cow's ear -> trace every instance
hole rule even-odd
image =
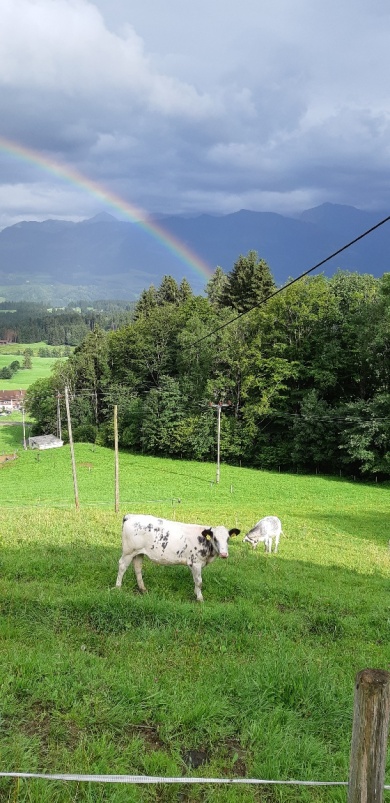
[[[211,529],[209,528],[207,528],[202,531],[202,535],[207,539],[205,540],[210,540],[213,534]]]
[[[229,536],[235,536],[240,534],[241,530],[236,528],[233,528],[229,530]]]

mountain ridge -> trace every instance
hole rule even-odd
[[[361,210],[351,206],[326,203],[304,211],[293,217],[274,212],[260,212],[244,209],[226,215],[198,214],[191,217],[187,215],[150,215],[147,228],[135,222],[120,220],[105,211],[90,218],[76,222],[48,218],[45,222],[23,221],[0,230],[0,296],[12,300],[27,298],[32,286],[39,286],[52,288],[54,304],[58,304],[57,289],[66,287],[68,301],[73,287],[78,298],[102,298],[123,297],[133,300],[150,284],[159,285],[163,276],[170,273],[179,282],[186,276],[196,293],[203,292],[207,280],[195,258],[184,260],[168,245],[176,241],[209,265],[211,273],[218,264],[228,273],[239,255],[254,250],[267,261],[278,285],[298,275],[339,249],[386,217],[386,213]],[[390,228],[384,225],[328,263],[325,271],[329,276],[339,268],[379,276],[390,269]],[[161,234],[152,235],[153,222],[164,231],[167,239],[164,245]],[[6,295],[12,286],[13,299]]]

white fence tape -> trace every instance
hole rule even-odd
[[[186,784],[202,783],[213,784],[240,784],[263,785],[289,785],[312,786],[347,786],[348,782],[324,781],[280,780],[270,780],[247,778],[216,778],[194,777],[171,777],[136,775],[93,775],[71,774],[66,773],[56,774],[31,773],[23,772],[0,772],[0,777],[6,777],[24,779],[35,779],[106,783],[139,784],[171,784],[175,783]],[[384,785],[385,790],[390,790],[390,785]]]

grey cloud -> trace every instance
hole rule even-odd
[[[135,4],[122,0],[3,0],[0,12],[0,134],[76,170],[124,197],[130,203],[155,211],[229,212],[242,206],[279,211],[298,210],[326,200],[380,208],[389,204],[389,147],[390,103],[387,92],[389,7],[381,0],[330,0],[326,5],[316,0],[277,0],[266,5],[254,0],[201,0],[189,7],[178,0],[162,7],[158,0]],[[89,215],[94,201],[80,191],[72,194],[61,180],[42,176],[40,169],[0,149],[0,222],[24,213],[46,216],[62,214]]]

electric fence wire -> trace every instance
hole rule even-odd
[[[21,772],[0,772],[0,777],[9,777],[21,779],[35,779],[107,783],[142,784],[215,784],[232,785],[236,784],[261,785],[282,785],[314,787],[319,786],[349,786],[347,781],[310,781],[292,779],[286,780],[276,780],[249,778],[220,778],[196,777],[175,777],[132,775],[103,775],[60,773],[49,774]],[[384,790],[390,789],[390,785],[383,785]]]

